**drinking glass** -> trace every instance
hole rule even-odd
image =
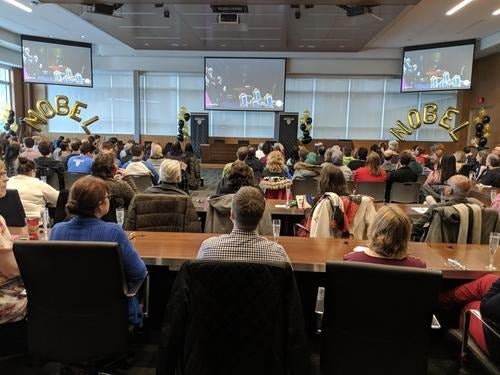
[[[122,227],[123,227],[124,222],[124,218],[125,212],[123,207],[119,208],[116,208],[116,219],[118,224]]]
[[[43,239],[46,240],[48,240],[48,229],[50,225],[50,219],[48,207],[43,210],[42,217],[43,235]]]
[[[277,243],[280,235],[281,224],[281,220],[279,219],[274,219],[272,220],[273,230],[273,234],[275,242]]]
[[[289,206],[291,191],[291,187],[289,186],[287,187],[286,188],[286,203],[287,207]]]
[[[491,188],[490,193],[491,202],[493,203],[494,199],[495,200],[497,193],[496,189],[495,188]]]
[[[499,244],[500,237],[500,233],[498,232],[492,232],[491,234],[490,232],[489,243],[489,252],[490,250],[489,259],[489,265],[485,268],[491,271],[497,270],[496,269],[496,268],[493,264],[495,254]]]

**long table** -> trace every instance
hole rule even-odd
[[[488,273],[485,267],[489,261],[489,250],[487,245],[441,244],[434,244],[415,242],[411,242],[409,246],[409,253],[418,257],[425,261],[429,269],[442,270],[444,278],[455,279],[474,279]],[[132,242],[145,262],[150,265],[165,265],[176,271],[184,261],[196,258],[198,251],[203,240],[215,235],[212,234],[160,232],[131,232]],[[306,238],[282,236],[279,241],[284,247],[295,270],[307,272],[324,272],[326,260],[341,260],[345,254],[351,251],[358,245],[366,245],[366,241],[347,240],[326,238]],[[467,269],[466,270],[458,269],[446,261],[450,258],[456,260]],[[494,265],[500,270],[500,255],[497,255]]]

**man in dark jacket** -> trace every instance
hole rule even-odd
[[[387,181],[386,190],[386,195],[385,200],[389,202],[392,184],[395,182],[402,182],[400,183],[409,182],[417,182],[418,176],[409,166],[412,157],[410,152],[405,150],[400,154],[399,158],[400,168],[391,172]]]
[[[172,159],[165,159],[160,166],[160,184],[148,188],[143,192],[148,194],[155,193],[167,194],[186,195],[190,195],[177,187],[181,179],[181,170],[180,161]]]
[[[264,168],[264,166],[256,156],[256,150],[254,146],[249,146],[248,149],[247,158],[246,156],[245,162],[253,171],[255,176],[261,176]]]
[[[496,188],[500,188],[500,158],[496,154],[492,153],[487,156],[486,162],[487,170],[480,179],[480,183],[484,185],[491,186]]]
[[[59,182],[59,190],[63,190],[65,186],[64,175],[65,169],[63,164],[59,161],[54,159],[50,154],[50,146],[49,142],[45,141],[41,141],[38,146],[38,149],[41,155],[41,156],[34,160],[36,169],[36,177],[39,178],[44,175],[48,180],[52,175],[57,174]]]

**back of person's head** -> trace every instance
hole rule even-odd
[[[173,143],[171,142],[167,142],[169,143],[166,143],[164,148],[163,151],[163,155],[167,155],[171,150],[173,146]]]
[[[486,159],[488,155],[488,151],[486,150],[481,150],[477,152],[476,159],[480,164],[481,165],[485,165],[486,163]]]
[[[88,142],[82,143],[80,150],[81,154],[85,155],[91,153],[93,153],[95,149],[95,146]]]
[[[267,141],[263,144],[262,148],[262,152],[266,155],[268,155],[272,150],[273,143]]]
[[[113,155],[109,153],[99,153],[94,160],[92,166],[92,175],[97,177],[104,178],[113,178],[116,172],[117,168],[115,164],[115,160]]]
[[[357,152],[358,159],[361,160],[366,160],[367,158],[368,153],[368,149],[364,147],[360,147]]]
[[[68,143],[66,141],[62,141],[64,142],[61,142],[60,147],[61,151],[62,151],[66,152],[68,149]]]
[[[309,152],[310,151],[306,148],[302,146],[300,146],[298,151],[299,159],[300,161],[304,162]]]
[[[400,153],[399,161],[402,166],[408,166],[412,159],[411,151],[405,150],[404,151]]]
[[[141,157],[143,150],[143,149],[142,145],[138,144],[134,144],[131,148],[131,153],[132,157]]]
[[[49,142],[47,141],[41,141],[38,145],[38,149],[41,155],[43,156],[47,156],[50,154],[51,150],[51,146]],[[62,142],[61,143],[62,145]]]
[[[194,152],[194,150],[192,145],[189,141],[187,144],[186,142],[185,149],[185,153],[188,154],[193,154]]]
[[[347,157],[350,157],[352,153],[352,150],[350,146],[345,146],[343,150],[343,154]]]
[[[231,209],[231,216],[235,224],[239,229],[248,230],[255,230],[257,227],[264,213],[266,205],[266,201],[262,193],[259,188],[248,186],[242,186],[233,197]]]
[[[79,150],[82,144],[81,140],[80,140],[76,138],[72,139],[70,146],[72,151],[75,152]]]
[[[397,152],[399,147],[399,142],[395,140],[391,140],[390,142],[389,140],[388,146],[389,150],[391,150],[395,152]]]
[[[234,162],[229,173],[228,178],[229,182],[232,184],[233,188],[238,189],[242,186],[249,186],[253,185],[253,178],[249,172],[249,168],[244,161],[237,160],[239,161]]]
[[[463,152],[466,154],[469,154],[471,151],[471,146],[466,146],[463,148]]]
[[[95,136],[91,135],[90,134],[87,138],[88,142],[89,143],[93,145],[95,144],[96,140]]]
[[[441,171],[441,183],[446,183],[446,182],[449,178],[457,173],[456,168],[456,161],[455,157],[451,154],[444,154],[441,159],[440,167]]]
[[[457,163],[464,163],[466,159],[466,156],[464,151],[459,151],[461,150],[457,151],[453,154],[455,157]]]
[[[23,157],[19,157],[18,160],[18,164],[17,171],[18,175],[23,175],[30,176],[35,169],[35,165],[34,162],[28,159]]]
[[[343,155],[342,151],[338,150],[334,150],[332,151],[331,162],[336,166],[342,166],[343,164]]]
[[[381,154],[381,150],[379,146],[380,145],[374,144],[373,143],[370,147],[370,152],[375,152],[379,154],[379,155]]]
[[[107,140],[110,142],[114,145],[118,144],[118,140],[117,137],[111,137]]]
[[[255,146],[249,146],[248,148],[248,152],[247,157],[250,158],[255,157],[256,151],[256,150]]]
[[[324,156],[326,152],[327,149],[324,145],[320,145],[318,148],[317,152],[319,156]]]
[[[106,141],[100,144],[100,151],[106,153],[110,153],[114,154],[116,149],[114,144],[113,143],[109,141]]]
[[[462,175],[456,175],[453,176],[448,179],[447,183],[451,190],[451,197],[458,199],[465,199],[469,193],[472,187],[472,184],[470,179]]]
[[[380,176],[381,174],[380,162],[380,158],[378,154],[374,152],[373,152],[367,157],[366,164],[369,169],[371,174],[374,176]]]
[[[266,166],[269,171],[275,173],[280,173],[284,171],[284,163],[285,161],[283,156],[281,152],[279,151],[273,151],[268,154]]]
[[[248,148],[247,146],[243,146],[238,148],[236,154],[237,160],[244,161],[246,158],[248,154]]]
[[[435,153],[436,155],[440,157],[444,152],[445,149],[443,144],[442,143],[438,143],[431,146],[431,151]]]
[[[313,152],[309,152],[306,157],[304,161],[307,164],[314,165],[318,165],[317,158],[317,154]]]
[[[339,168],[332,164],[328,164],[323,167],[320,174],[319,189],[320,194],[323,194],[327,192],[332,192],[340,196],[346,196],[348,195],[345,177],[343,173]]]
[[[160,180],[167,183],[176,183],[180,182],[182,178],[181,171],[181,166],[178,160],[169,159],[165,159],[160,166]]]
[[[376,253],[388,258],[403,259],[407,254],[407,248],[411,233],[411,221],[407,215],[396,205],[383,206],[378,210],[369,230],[369,248]]]
[[[179,141],[175,141],[170,150],[170,154],[173,156],[179,156],[183,154],[182,146],[180,142]]]
[[[499,156],[493,153],[490,153],[487,157],[486,161],[486,165],[492,168],[495,168],[499,166],[500,165],[500,161]]]
[[[97,209],[107,197],[108,193],[108,189],[106,183],[102,179],[92,176],[86,176],[77,180],[70,189],[68,201],[66,205],[66,210],[68,214],[86,217],[94,217]]]
[[[390,161],[392,158],[394,154],[392,150],[385,150],[383,153],[384,160],[386,161]]]
[[[33,148],[34,144],[34,142],[33,138],[29,137],[25,137],[23,141],[25,146],[28,148]]]
[[[163,150],[160,144],[156,142],[153,142],[151,145],[151,150],[150,157],[154,159],[161,159],[163,156]]]

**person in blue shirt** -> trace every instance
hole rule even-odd
[[[118,224],[110,222],[104,222],[100,219],[109,211],[109,194],[106,183],[101,179],[91,176],[85,176],[74,183],[71,189],[66,207],[69,214],[76,215],[70,221],[58,223],[53,228],[50,235],[50,240],[79,241],[95,241],[114,242],[118,243],[122,260],[125,276],[129,289],[136,287],[143,281],[146,275],[146,267],[124,230]],[[136,298],[129,298],[129,322],[137,326],[142,326],[142,311]]]
[[[131,147],[131,151],[132,159],[126,163],[122,165],[122,168],[126,170],[129,174],[134,175],[150,175],[153,185],[157,185],[159,182],[159,175],[152,163],[148,161],[143,161],[143,146],[136,144]]]
[[[80,151],[80,155],[74,156],[68,159],[67,166],[67,171],[73,173],[83,173],[90,174],[92,167],[93,159],[92,155],[95,148],[94,146],[87,142],[81,145]]]

